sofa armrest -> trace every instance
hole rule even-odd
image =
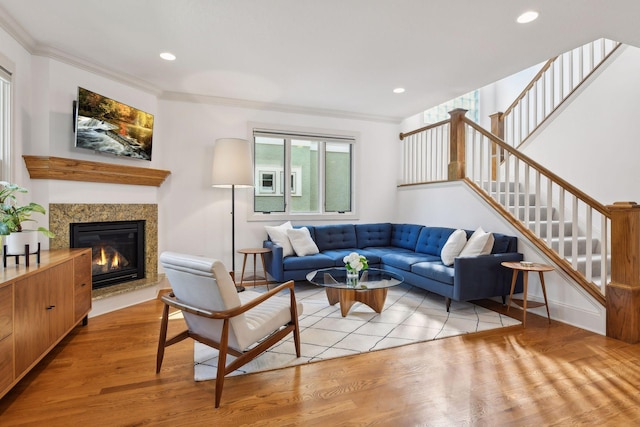
[[[280,246],[269,240],[265,240],[262,247],[271,249],[271,252],[264,254],[265,268],[267,272],[272,276],[275,281],[280,282],[284,281],[283,258],[283,248]]]
[[[453,300],[464,301],[509,295],[512,277],[512,271],[500,264],[504,262],[522,261],[524,256],[520,253],[509,253],[485,255],[474,257],[463,257],[455,258],[454,263],[454,281]],[[514,293],[522,293],[522,275],[519,275]]]

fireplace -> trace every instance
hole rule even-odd
[[[70,223],[70,248],[92,247],[92,277],[93,289],[102,288],[125,282],[141,279],[145,277],[145,220],[136,220],[132,221],[115,221]]]

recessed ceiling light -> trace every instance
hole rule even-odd
[[[394,89],[393,88],[393,92],[397,94],[404,93],[406,89],[399,87]]]
[[[539,14],[535,11],[527,11],[522,14],[517,18],[517,22],[523,24],[531,22],[538,18]]]
[[[172,61],[176,59],[176,56],[169,52],[164,52],[160,54],[160,56],[161,58],[168,61]]]

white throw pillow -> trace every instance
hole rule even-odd
[[[302,256],[311,255],[319,253],[319,249],[311,237],[308,228],[302,227],[298,229],[291,229],[287,230],[287,235],[295,252],[297,256]]]
[[[265,226],[265,230],[266,230],[272,242],[283,248],[283,257],[294,255],[294,251],[286,231],[293,228],[290,221],[287,222],[278,226]]]
[[[462,250],[459,256],[471,256],[486,255],[490,254],[495,240],[492,233],[487,233],[480,227],[474,231],[474,232],[467,242],[465,246]]]
[[[466,234],[465,230],[458,229],[452,233],[443,247],[441,253],[441,257],[443,264],[449,266],[453,265],[455,259],[460,253],[467,243]]]

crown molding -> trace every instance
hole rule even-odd
[[[30,53],[32,54],[36,45],[36,41],[16,20],[7,13],[5,9],[0,6],[0,26],[13,38]]]
[[[154,95],[158,96],[163,92],[160,88],[144,80],[125,73],[118,72],[100,64],[97,64],[79,57],[71,55],[59,49],[37,43],[32,55],[45,57],[65,63],[72,66],[83,70],[136,88]]]
[[[250,109],[277,111],[287,113],[332,117],[337,118],[390,123],[397,124],[401,123],[403,118],[398,117],[367,114],[338,110],[326,109],[291,105],[240,99],[223,97],[193,94],[181,92],[165,91],[158,98],[170,101],[177,101],[206,104],[227,106]]]
[[[37,41],[0,6],[0,26],[12,37],[32,55],[45,57],[59,61],[94,74],[134,87],[157,96],[163,91],[159,88],[146,81],[133,76],[110,69],[107,67],[67,53],[61,50],[41,43]]]

